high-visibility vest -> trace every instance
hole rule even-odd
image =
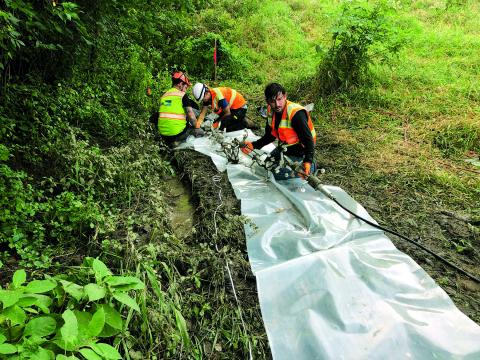
[[[161,102],[159,112],[158,129],[161,135],[170,136],[174,136],[180,134],[185,128],[187,123],[185,111],[182,104],[182,98],[186,94],[175,88],[172,88],[163,94],[160,100]]]
[[[244,98],[240,93],[233,89],[226,87],[221,87],[217,88],[208,89],[211,95],[211,102],[212,110],[217,114],[221,114],[222,110],[218,105],[219,101],[222,99],[226,99],[231,109],[238,109],[242,107],[246,104],[246,100]]]
[[[307,111],[300,105],[287,100],[278,128],[278,132],[277,132],[274,115],[271,112],[270,105],[268,108],[268,125],[272,128],[271,134],[281,141],[289,146],[294,145],[299,143],[300,141],[297,134],[291,125],[291,121],[297,112],[301,110],[305,111],[308,117],[308,121],[307,123],[312,135],[314,143],[316,143],[316,133],[309,112]]]

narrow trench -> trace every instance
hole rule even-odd
[[[170,201],[171,210],[170,215],[170,223],[175,236],[179,239],[184,239],[192,233],[193,227],[194,208],[191,202],[191,190],[177,177],[173,177],[166,181],[167,185],[168,197]]]
[[[188,229],[196,228],[193,236],[186,235],[182,240],[188,242],[189,248],[193,253],[198,248],[200,262],[195,266],[201,276],[202,288],[197,291],[213,309],[209,318],[194,324],[194,328],[200,333],[211,332],[215,333],[215,337],[204,340],[207,347],[209,342],[218,346],[206,353],[208,359],[230,358],[248,359],[248,338],[254,345],[255,358],[264,359],[271,359],[266,332],[263,323],[257,295],[256,280],[251,270],[246,251],[246,242],[244,232],[244,220],[240,216],[240,201],[236,197],[226,173],[219,173],[210,158],[194,150],[175,152],[173,164],[178,176],[166,184],[170,193],[178,197],[170,197],[170,208],[176,220],[172,221],[172,228],[180,226],[185,216],[189,216]],[[225,257],[228,261],[236,292],[235,296],[225,265]],[[228,334],[243,334],[234,346]],[[240,310],[247,326],[247,330],[240,328],[239,310]],[[217,228],[214,222],[214,215],[218,209],[218,235],[213,235]],[[215,243],[222,249],[220,254],[214,249]],[[238,307],[235,297],[239,299],[241,311]],[[216,174],[220,180],[213,179]],[[206,245],[205,249],[199,245]],[[218,198],[221,191],[221,200]],[[220,200],[222,205],[219,210]]]

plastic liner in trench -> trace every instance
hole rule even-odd
[[[252,166],[248,157],[240,155],[240,164],[228,164],[220,149],[220,145],[210,138],[191,138],[180,148],[192,148],[211,157],[220,172],[226,170],[236,195],[241,201],[241,212],[254,223],[245,225],[248,255],[256,278],[261,311],[274,359],[480,359],[480,327],[457,309],[449,297],[417,263],[396,248],[383,232],[351,216],[325,196],[297,179],[277,182],[260,167]],[[343,204],[360,215],[372,220],[365,209],[340,188],[329,185],[328,189]],[[224,142],[243,135],[243,132],[225,134]],[[256,137],[250,133],[249,141]]]

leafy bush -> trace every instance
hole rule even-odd
[[[400,36],[396,26],[389,14],[390,9],[382,2],[373,6],[363,0],[345,2],[341,8],[341,12],[336,21],[330,30],[332,34],[332,44],[330,48],[324,55],[318,71],[317,78],[320,94],[327,95],[334,92],[346,90],[350,87],[364,83],[368,76],[368,65],[376,61],[388,61],[397,54],[404,42]]]
[[[14,74],[20,73],[19,68],[24,67],[28,69],[36,67],[50,77],[61,72],[58,66],[62,61],[62,57],[69,57],[73,56],[73,50],[77,45],[77,40],[81,40],[85,43],[89,43],[84,25],[79,16],[80,10],[77,4],[72,2],[34,2],[26,0],[7,0],[0,5],[0,63],[0,70],[7,69],[13,61]],[[67,49],[71,50],[62,53],[65,55],[48,56],[53,52]]]
[[[131,276],[116,276],[98,259],[86,258],[83,267],[70,277],[64,274],[42,280],[34,280],[26,283],[27,277],[25,270],[16,270],[11,283],[6,289],[0,289],[0,301],[2,305],[0,313],[0,355],[9,359],[33,358],[38,359],[69,359],[81,354],[86,359],[122,359],[118,350],[107,342],[117,345],[120,339],[118,335],[127,330],[128,320],[122,318],[121,310],[123,306],[140,313],[140,309],[136,301],[128,294],[132,290],[142,290],[146,286],[138,278]]]
[[[46,210],[47,205],[40,202],[38,198],[42,193],[36,192],[32,186],[27,183],[28,178],[26,173],[22,171],[16,171],[4,164],[0,164],[0,193],[3,195],[0,198],[0,206],[2,210],[0,217],[1,228],[0,229],[0,245],[8,245],[20,258],[20,265],[34,265],[38,267],[43,267],[49,263],[49,249],[44,245],[45,231],[45,226],[42,221],[38,221],[37,216]],[[0,267],[2,267],[4,261],[13,257],[10,252],[3,251],[0,255]]]
[[[0,244],[8,245],[9,251],[3,251],[0,255],[0,268],[5,260],[11,259],[12,255],[17,256],[20,266],[49,267],[54,244],[70,242],[74,239],[87,239],[95,227],[98,231],[104,228],[105,218],[100,208],[91,197],[84,198],[68,191],[62,192],[53,198],[46,197],[44,191],[34,188],[29,182],[29,178],[25,172],[13,170],[5,164],[0,164],[0,191],[3,195],[0,199],[0,204],[3,210],[0,219],[2,225],[0,229]]]
[[[81,193],[85,197],[89,194],[100,202],[111,202],[119,205],[124,205],[130,201],[133,194],[139,196],[158,183],[163,176],[173,174],[173,170],[170,164],[159,156],[159,145],[145,139],[135,139],[124,145],[103,150],[93,145],[87,140],[79,140],[73,133],[67,137],[65,144],[57,149],[58,153],[56,156],[61,164],[63,176],[60,182],[64,188],[77,193]]]

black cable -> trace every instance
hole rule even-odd
[[[384,227],[380,225],[374,223],[360,216],[344,206],[333,196],[328,196],[332,200],[343,209],[355,217],[374,227],[386,232],[390,233],[419,247],[423,250],[427,252],[431,255],[445,263],[476,282],[480,283],[480,278],[478,278],[464,270],[460,268],[443,257],[437,254],[423,245],[414,240],[411,239],[397,232]]]
[[[329,192],[324,189],[319,180],[317,176],[303,174],[307,179],[308,183],[317,191],[319,190],[332,200],[343,209],[355,217],[374,227],[379,229],[385,232],[392,234],[417,246],[431,255],[473,280],[480,284],[480,279],[452,263],[440,255],[437,254],[423,245],[418,242],[407,237],[399,233],[372,222],[360,216],[347,208],[342,204]],[[295,166],[290,160],[290,165]]]
[[[399,233],[372,222],[360,216],[347,208],[342,204],[328,191],[324,189],[318,177],[314,175],[309,175],[302,173],[303,169],[298,169],[297,167],[296,171],[304,175],[312,188],[317,191],[320,191],[333,201],[343,209],[355,217],[374,227],[386,232],[392,234],[417,246],[431,255],[438,259],[442,261],[446,264],[455,269],[469,278],[480,284],[480,279],[455,265],[440,255],[437,254],[423,245]],[[290,164],[290,166],[295,167],[296,164],[294,163],[286,157]]]

